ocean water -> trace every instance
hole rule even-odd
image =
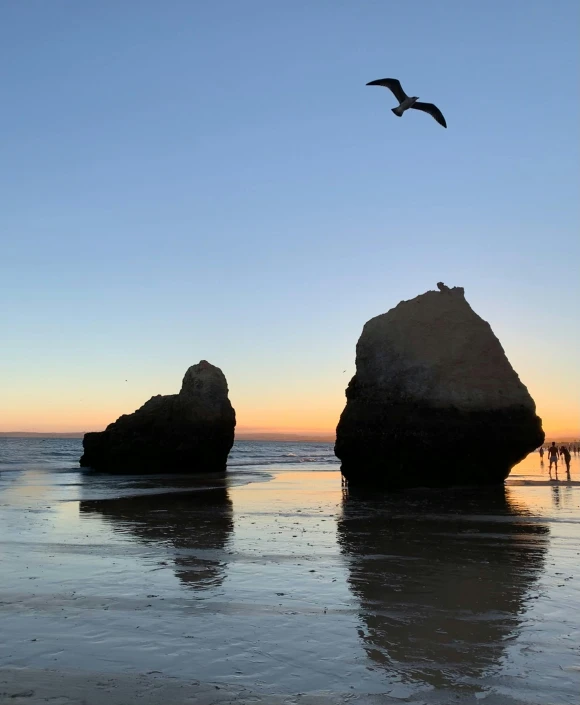
[[[27,704],[67,702],[73,676],[110,687],[110,702],[130,704],[168,683],[190,688],[193,680],[249,696],[242,702],[272,703],[275,693],[286,703],[377,703],[523,705],[577,705],[580,689],[580,572],[580,458],[572,458],[572,483],[550,483],[537,454],[530,455],[513,472],[505,488],[446,491],[414,491],[387,495],[344,491],[331,444],[239,441],[234,447],[227,476],[110,476],[79,469],[79,439],[1,439],[0,447],[0,701],[18,703],[25,683]],[[139,687],[132,696],[115,696],[115,689],[138,674]],[[77,698],[93,703],[91,692]]]
[[[333,443],[319,442],[296,442],[254,441],[236,440],[230,453],[227,464],[231,482],[242,482],[269,470],[279,472],[297,470],[321,472],[339,470],[340,462],[334,454]],[[31,470],[43,470],[57,473],[80,472],[79,461],[82,452],[82,439],[28,438],[12,438],[0,437],[0,472]],[[547,459],[542,462],[536,452],[532,454],[513,469],[507,483],[518,483],[548,481]]]
[[[228,468],[257,468],[271,466],[301,466],[319,470],[336,470],[339,460],[334,456],[333,443],[253,441],[235,441],[228,460]],[[0,438],[0,471],[21,470],[34,468],[62,472],[79,470],[79,459],[82,454],[82,439],[30,438]]]

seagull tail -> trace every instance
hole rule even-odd
[[[404,111],[402,110],[401,109],[399,105],[398,107],[394,108],[391,109],[394,114],[399,117],[402,117]]]

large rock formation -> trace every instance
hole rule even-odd
[[[544,441],[541,419],[536,415],[534,401],[510,364],[499,341],[488,324],[473,311],[465,299],[462,287],[449,288],[439,282],[439,291],[429,291],[367,322],[357,345],[356,372],[346,391],[347,403],[338,425],[335,452],[342,462],[342,471],[350,485],[378,485],[395,488],[400,487],[501,484],[513,466]]]
[[[102,432],[88,433],[83,438],[84,453],[80,460],[81,466],[111,472],[192,472],[206,472],[225,471],[227,458],[234,441],[235,412],[229,400],[226,378],[220,369],[204,361],[187,369],[179,394],[153,397],[134,413],[122,416]]]

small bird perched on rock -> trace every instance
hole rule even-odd
[[[434,104],[428,103],[418,102],[418,97],[409,97],[402,88],[401,83],[396,79],[388,78],[373,81],[366,84],[368,86],[378,85],[388,88],[394,95],[400,103],[398,107],[392,109],[392,112],[400,118],[406,110],[412,108],[428,113],[441,125],[446,129],[447,125],[444,117],[441,112]]]

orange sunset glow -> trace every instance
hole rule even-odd
[[[335,398],[294,400],[285,405],[256,405],[245,399],[236,404],[236,399],[232,397],[237,416],[237,434],[242,437],[244,433],[259,434],[284,433],[333,437],[338,420],[344,406],[344,396],[336,393]],[[36,404],[33,414],[27,406],[22,405],[0,410],[0,431],[51,432],[83,432],[103,429],[122,414],[134,411],[146,399],[133,401],[129,398],[120,398],[115,404],[102,402],[92,407],[79,402],[76,406],[71,405],[64,399]],[[580,438],[580,407],[571,400],[565,405],[552,397],[536,399],[538,414],[542,417],[546,438]]]

